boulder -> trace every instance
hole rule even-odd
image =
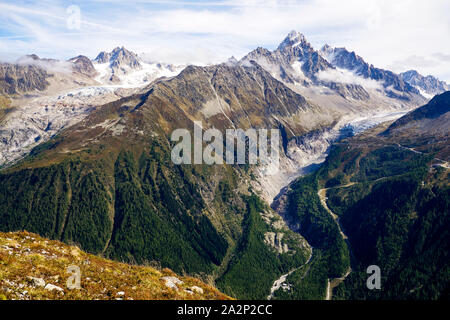
[[[183,281],[182,281],[176,277],[170,276],[165,276],[160,279],[165,281],[165,285],[169,288],[171,288],[177,290],[178,290],[177,284],[178,285],[184,284],[183,283]]]
[[[36,287],[45,287],[46,284],[44,280],[45,279],[39,278],[28,276],[27,278],[31,281],[32,285]]]
[[[49,283],[44,287],[44,289],[49,291],[53,291],[55,290],[59,292],[64,293],[64,290],[62,288]]]
[[[197,286],[193,286],[189,288],[191,291],[199,294],[203,294],[204,292],[205,291],[201,288]]]

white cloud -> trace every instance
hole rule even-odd
[[[72,72],[72,64],[69,62],[62,60],[35,60],[32,58],[28,56],[24,57],[20,57],[17,61],[14,61],[20,65],[34,65],[42,68],[50,72],[57,72],[68,73]]]
[[[382,83],[371,79],[366,79],[360,76],[358,76],[352,72],[347,70],[336,68],[338,69],[332,69],[321,71],[317,74],[318,78],[325,81],[337,82],[347,84],[355,84],[360,85],[367,89],[382,89]]]

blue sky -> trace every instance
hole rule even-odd
[[[138,53],[145,52],[147,57],[161,62],[206,64],[220,62],[233,55],[238,58],[258,46],[274,49],[290,30],[299,30],[317,49],[325,43],[354,50],[367,61],[379,67],[392,69],[398,72],[413,68],[424,74],[432,74],[450,82],[450,43],[448,39],[450,32],[450,1],[444,0],[339,0],[253,0],[167,1],[151,0],[129,1],[108,0],[80,1],[0,1],[0,60],[13,60],[24,54],[35,53],[42,57],[66,59],[79,54],[95,57],[98,52],[122,45]],[[80,9],[80,29],[73,23],[76,16],[70,6]]]

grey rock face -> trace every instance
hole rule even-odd
[[[47,88],[49,84],[47,80],[51,75],[46,72],[46,70],[35,65],[24,65],[5,63],[0,63],[0,94],[7,94],[11,95],[29,92],[35,90],[43,91]]]
[[[85,75],[91,77],[97,76],[97,72],[94,67],[90,59],[85,56],[81,55],[78,56],[70,59],[68,61],[73,63],[72,67],[74,71]]]
[[[407,83],[417,88],[421,89],[428,94],[433,95],[439,94],[444,92],[450,90],[450,86],[445,82],[438,79],[430,75],[426,76],[421,75],[415,70],[410,70],[399,74],[402,79]]]
[[[104,51],[101,51],[94,60],[95,62],[100,63],[105,63],[109,62],[111,57],[111,53],[108,53]]]
[[[346,84],[334,82],[330,82],[326,83],[326,85],[337,93],[344,98],[349,97],[350,97],[356,100],[367,100],[370,98],[370,94],[365,90],[363,86],[356,84]]]

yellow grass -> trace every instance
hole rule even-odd
[[[35,234],[24,232],[0,233],[0,299],[51,299],[90,300],[95,299],[108,300],[121,299],[128,300],[149,299],[153,300],[182,299],[213,299],[224,300],[230,298],[211,286],[191,277],[178,276],[169,269],[158,270],[152,267],[131,265],[113,261],[94,255],[86,253],[74,246],[70,246],[61,242],[45,239]],[[81,289],[67,289],[66,283],[71,274],[67,272],[67,267],[72,265],[79,266],[81,273]],[[35,286],[28,277],[44,278],[45,284],[49,283],[62,288],[64,292],[51,291]],[[175,276],[184,282],[176,290],[166,287],[165,281],[160,278],[166,276]],[[203,289],[203,294],[184,291],[194,285]],[[124,291],[124,295],[117,294]]]

